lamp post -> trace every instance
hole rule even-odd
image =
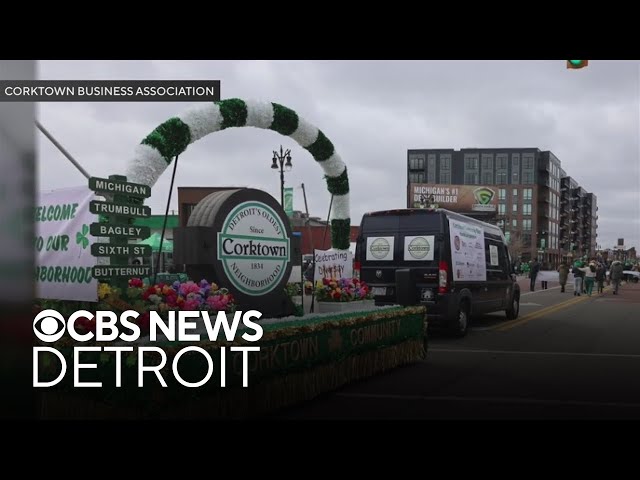
[[[283,148],[281,144],[279,155],[277,151],[273,151],[272,165],[271,168],[275,170],[279,169],[280,173],[281,204],[284,209],[284,171],[290,171],[292,168],[290,149],[283,151]]]

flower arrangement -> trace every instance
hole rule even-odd
[[[370,289],[366,283],[356,278],[343,278],[338,280],[324,279],[316,283],[316,297],[319,302],[349,302],[373,299]]]
[[[137,319],[137,323],[144,334],[148,331],[150,311],[156,311],[162,316],[169,311],[188,310],[202,310],[214,313],[221,311],[228,313],[233,313],[237,307],[234,297],[228,290],[206,280],[196,283],[192,281],[181,282],[177,281],[170,285],[165,284],[147,285],[139,278],[133,278],[128,281],[128,287],[124,291],[105,283],[100,283],[98,287],[98,303],[43,300],[34,305],[34,315],[44,309],[52,308],[67,316],[78,310],[86,310],[92,312],[103,310],[110,310],[120,313],[126,310],[135,310],[141,314]],[[91,331],[95,332],[95,319],[81,318],[76,321],[76,327],[80,333]]]

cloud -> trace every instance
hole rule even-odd
[[[406,204],[406,151],[413,148],[535,147],[554,152],[566,171],[599,199],[598,243],[611,247],[620,236],[629,245],[640,246],[640,84],[638,61],[592,61],[585,70],[567,70],[561,61],[260,61],[42,61],[39,75],[45,79],[220,79],[223,99],[232,97],[266,99],[291,107],[326,133],[349,168],[352,197],[352,223],[357,224],[365,211],[402,207]],[[320,168],[308,153],[292,140],[269,131],[245,128],[219,132],[191,145],[179,159],[176,186],[227,185],[252,186],[280,198],[279,176],[270,169],[272,151],[282,146],[292,150],[294,169],[285,176],[287,187],[305,184],[311,215],[326,217],[330,199]],[[160,123],[190,106],[183,103],[42,103],[38,117],[52,133],[94,176],[123,172],[135,146]],[[39,136],[39,178],[41,188],[60,188],[81,184],[85,180],[45,137]],[[164,212],[171,178],[170,168],[155,185],[150,203],[155,212]],[[301,189],[294,190],[295,209],[304,209]],[[177,195],[173,192],[172,209],[177,209]]]

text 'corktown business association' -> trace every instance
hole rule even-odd
[[[141,86],[137,87],[127,86],[83,86],[53,85],[51,86],[5,86],[3,93],[7,96],[20,96],[25,97],[32,96],[36,97],[45,96],[83,96],[90,97],[95,96],[99,97],[108,96],[137,97],[135,96],[166,96],[181,97],[204,96],[214,96],[217,90],[213,87],[199,86]]]

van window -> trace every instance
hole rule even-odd
[[[415,213],[417,214],[395,215],[391,214],[387,215],[376,215],[363,217],[363,233],[367,231],[373,231],[377,232],[382,231],[388,232],[407,231],[416,230],[414,231],[440,232],[442,227],[441,214],[437,213]]]

